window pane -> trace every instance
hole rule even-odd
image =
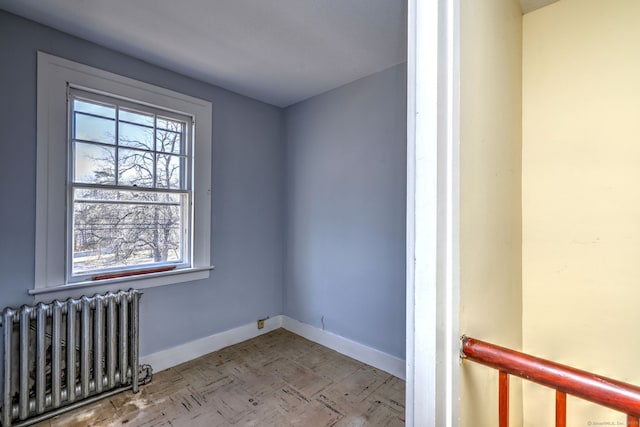
[[[76,112],[73,117],[75,117],[74,138],[88,141],[103,142],[101,143],[114,144],[115,142],[115,121],[116,120],[91,116],[81,113]]]
[[[122,121],[130,122],[151,127],[155,126],[154,125],[154,116],[151,114],[138,112],[130,110],[121,109],[119,112],[119,120]]]
[[[87,113],[93,115],[101,116],[107,118],[115,119],[115,107],[77,99],[75,99],[73,105],[74,111]]]
[[[140,148],[140,149],[153,150],[153,136],[154,134],[153,129],[145,126],[135,125],[120,122],[119,125],[119,144],[125,146]]]
[[[160,188],[180,189],[185,187],[180,185],[182,184],[182,169],[183,171],[182,162],[183,164],[182,157],[165,154],[158,154],[157,169],[157,181],[156,186]]]
[[[150,265],[169,262],[183,262],[183,254],[181,206],[171,205],[101,203],[89,202],[74,202],[73,221],[73,251],[72,268],[73,274],[81,274],[91,271]]]
[[[181,133],[185,130],[183,130],[184,123],[180,121],[172,120],[167,118],[157,117],[157,128]]]
[[[161,129],[157,129],[156,138],[158,151],[176,154],[181,154],[182,150],[182,134],[175,132]]]
[[[149,188],[153,188],[153,177],[154,157],[152,152],[137,150],[120,148],[118,157],[119,161],[118,168],[118,182],[120,185],[137,186]]]
[[[74,181],[81,183],[106,184],[115,184],[115,148],[89,143],[75,142],[74,159]]]

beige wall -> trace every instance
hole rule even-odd
[[[638,357],[640,350],[640,171],[640,0],[563,0],[555,4],[524,16],[523,57],[523,156],[522,161],[523,229],[523,348],[527,352],[640,385]],[[534,385],[524,385],[525,426],[553,425],[553,392]],[[570,400],[568,425],[581,427],[598,422],[624,422],[624,417],[608,410],[600,410],[591,405]]]
[[[461,0],[461,90],[460,201],[460,330],[464,334],[517,349],[521,348],[521,123],[521,48],[522,20],[518,0]],[[497,371],[465,361],[461,367],[460,384],[460,426],[493,427],[497,426]],[[519,382],[512,383],[512,426],[521,425],[521,400]]]

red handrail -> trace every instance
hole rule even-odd
[[[561,427],[565,422],[566,401],[564,394],[569,394],[600,405],[628,414],[628,425],[638,425],[638,417],[640,417],[640,387],[543,359],[529,355],[469,337],[462,336],[462,357],[496,369],[503,373],[517,376],[557,390],[556,409],[557,418],[556,425]],[[506,416],[501,409],[501,426],[506,426],[508,421],[502,421]],[[506,381],[501,377],[501,383]]]

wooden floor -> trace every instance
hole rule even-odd
[[[282,329],[269,333],[155,374],[151,383],[142,387],[139,393],[124,392],[38,424],[39,427],[136,426],[154,427],[165,426],[187,427],[243,426],[404,426],[404,413],[405,383],[398,378],[352,359]]]

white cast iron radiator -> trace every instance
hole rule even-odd
[[[137,289],[77,299],[71,298],[62,302],[56,300],[49,304],[40,303],[34,306],[23,306],[19,309],[5,308],[1,320],[4,331],[4,371],[1,408],[1,426],[6,427],[26,426],[112,394],[128,389],[137,392],[139,384],[145,384],[151,380],[151,366],[139,364],[139,301],[141,294]]]

